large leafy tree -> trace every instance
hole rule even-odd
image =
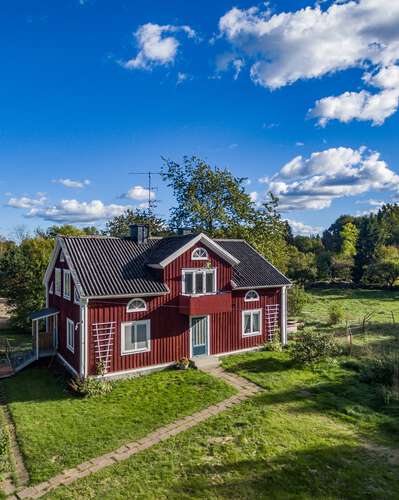
[[[151,234],[155,236],[167,234],[168,229],[164,219],[160,218],[145,210],[136,209],[136,210],[127,209],[124,213],[119,216],[115,216],[106,223],[105,235],[117,237],[128,237],[130,233],[130,225],[135,224],[149,224]]]
[[[278,211],[278,201],[271,193],[268,200],[260,206],[255,206],[245,188],[245,178],[235,176],[226,169],[211,166],[204,161],[196,157],[184,157],[182,164],[165,158],[162,170],[164,179],[172,190],[176,200],[176,204],[171,210],[171,217],[170,224],[172,228],[188,228],[193,231],[203,231],[212,237],[243,238],[253,245],[257,250],[282,270],[286,270],[288,257],[287,252],[287,225],[282,221]]]
[[[381,226],[376,215],[371,214],[362,218],[360,224],[359,234],[354,262],[354,268],[353,275],[354,281],[358,283],[362,281],[364,275],[367,270],[367,267],[375,261],[376,253],[379,247],[384,241],[384,235],[381,230]]]

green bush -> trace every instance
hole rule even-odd
[[[379,384],[390,387],[394,385],[394,378],[397,361],[394,357],[386,355],[376,358],[368,359],[362,363],[360,374],[360,381],[371,384]]]
[[[332,335],[308,331],[305,330],[301,338],[297,340],[291,348],[290,353],[291,357],[294,362],[307,365],[312,364],[334,357],[340,353],[340,349]]]
[[[302,312],[304,307],[309,300],[308,294],[307,294],[302,286],[295,285],[288,289],[288,312],[289,316],[294,317],[299,316]]]
[[[329,313],[329,321],[330,325],[336,325],[342,322],[344,318],[344,311],[341,305],[337,303],[333,303],[329,308],[328,315]]]
[[[277,334],[273,336],[273,339],[264,343],[264,348],[266,351],[275,352],[282,352],[283,348],[280,338],[278,334]]]
[[[68,384],[70,392],[77,396],[84,397],[100,396],[109,393],[112,389],[112,385],[110,382],[99,379],[90,378],[74,377]]]

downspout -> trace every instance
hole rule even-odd
[[[79,370],[81,378],[86,378],[88,370],[87,362],[88,358],[88,299],[82,297],[80,300],[80,370]]]
[[[280,313],[281,311],[280,320],[281,343],[281,344],[286,346],[287,342],[287,288],[288,287],[284,286],[281,288],[280,301]]]

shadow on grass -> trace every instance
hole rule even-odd
[[[269,459],[246,460],[232,459],[222,465],[205,465],[194,467],[184,472],[186,478],[176,486],[176,497],[251,499],[255,498],[280,499],[315,499],[320,500],[342,498],[350,499],[371,498],[399,498],[399,480],[396,469],[387,466],[384,460],[366,454],[363,448],[349,445],[329,446],[321,446],[285,453]],[[263,455],[258,450],[257,455]]]
[[[238,363],[234,365],[234,371],[237,372],[262,373],[270,373],[284,371],[293,367],[293,364],[291,360],[286,358],[285,359],[271,358],[259,358],[257,359],[249,359]]]

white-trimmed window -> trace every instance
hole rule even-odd
[[[192,260],[208,260],[209,257],[206,249],[202,247],[201,247],[194,249],[191,256]]]
[[[260,300],[259,293],[255,290],[249,290],[245,295],[245,299],[243,299],[247,302]]]
[[[67,349],[71,351],[72,352],[74,352],[74,338],[75,328],[74,323],[71,319],[67,318],[66,321],[66,339]]]
[[[261,335],[262,323],[262,314],[260,309],[255,310],[248,310],[242,312],[242,333],[243,337]]]
[[[63,275],[63,297],[68,300],[72,299],[71,298],[71,274],[69,270],[65,269],[64,268]]]
[[[122,355],[150,351],[150,320],[141,320],[143,321],[126,322],[121,324],[121,347]]]
[[[133,298],[127,305],[127,312],[135,312],[146,311],[147,309],[147,305],[144,299],[140,298]]]
[[[49,294],[53,294],[54,290],[54,285],[52,281],[49,288]]]
[[[61,269],[57,268],[55,268],[55,294],[59,296],[61,296]]]
[[[195,269],[191,270],[183,270],[183,274],[182,285],[183,294],[188,295],[197,295],[212,294],[216,293],[216,269]]]
[[[74,289],[74,303],[78,305],[80,305],[80,296],[77,288],[75,284]]]

